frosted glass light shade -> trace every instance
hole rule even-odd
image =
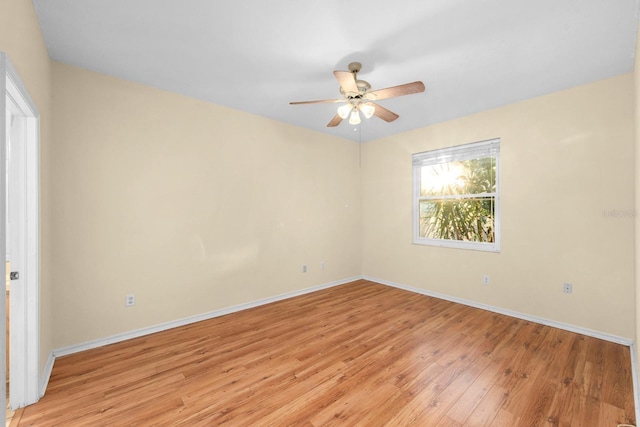
[[[352,110],[352,106],[348,103],[344,105],[343,105],[337,109],[337,113],[342,119],[346,119],[351,111]]]
[[[356,125],[361,123],[361,121],[360,116],[357,109],[353,109],[351,113],[351,115],[349,119],[349,123],[352,125]]]
[[[365,103],[360,106],[360,110],[367,119],[371,118],[375,111],[375,106],[371,103]]]

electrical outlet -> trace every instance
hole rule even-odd
[[[307,272],[307,265],[303,265],[302,268],[302,272],[305,273]]]
[[[324,261],[320,263],[320,270],[325,270],[325,263]]]
[[[483,285],[489,285],[490,281],[490,277],[487,275],[483,275],[482,281]]]
[[[571,294],[572,292],[572,284],[570,283],[564,283],[563,286],[563,293],[567,294]]]
[[[127,294],[125,300],[125,306],[129,307],[135,305],[135,295],[133,294]]]

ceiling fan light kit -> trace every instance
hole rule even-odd
[[[374,115],[387,122],[395,121],[399,116],[395,113],[374,102],[383,99],[424,92],[425,87],[421,80],[397,86],[372,91],[369,83],[363,80],[358,80],[357,75],[362,66],[359,62],[353,62],[348,65],[349,71],[334,71],[334,75],[340,84],[340,92],[345,98],[313,101],[302,101],[290,102],[291,105],[320,103],[330,103],[347,102],[338,108],[336,114],[326,126],[333,127],[337,126],[349,116],[349,124],[356,125],[361,123],[360,112],[367,120]]]

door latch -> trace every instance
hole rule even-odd
[[[19,278],[19,272],[17,271],[13,272],[10,272],[10,280],[18,280]]]

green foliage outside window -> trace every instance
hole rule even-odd
[[[496,161],[494,157],[483,157],[481,158],[431,165],[422,167],[420,186],[419,217],[420,237],[435,239],[441,239],[476,242],[495,242]]]

